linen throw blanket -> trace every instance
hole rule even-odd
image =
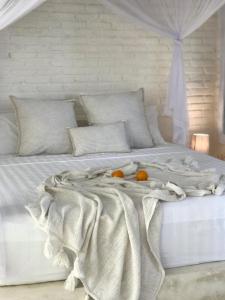
[[[48,234],[44,251],[47,258],[52,258],[55,264],[62,265],[72,270],[65,283],[65,287],[69,290],[75,290],[79,279],[84,286],[88,299],[103,300],[152,300],[156,298],[164,278],[164,270],[160,261],[159,246],[161,220],[160,215],[160,201],[178,201],[183,199],[187,196],[202,196],[210,194],[222,195],[225,188],[225,179],[213,170],[200,171],[197,162],[188,157],[180,160],[168,159],[163,162],[133,162],[120,168],[125,173],[125,178],[112,178],[112,169],[77,171],[67,171],[49,178],[39,187],[40,197],[37,202],[31,203],[26,207],[35,221]],[[141,183],[133,180],[133,176],[138,169],[146,169],[150,176],[149,180]]]

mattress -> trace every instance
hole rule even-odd
[[[67,155],[36,156],[30,157],[0,156],[0,276],[0,285],[30,283],[64,279],[67,275],[68,271],[62,268],[52,266],[51,262],[46,259],[43,254],[45,235],[33,222],[24,207],[28,202],[37,200],[36,187],[49,176],[65,170],[83,170],[89,168],[115,167],[131,161],[153,161],[157,159],[165,159],[169,157],[183,157],[189,154],[198,160],[201,168],[216,168],[219,173],[225,173],[225,163],[214,158],[191,151],[183,147],[174,145],[167,145],[160,147],[145,149],[135,150],[130,153],[118,154],[111,154],[89,155],[77,158]],[[208,262],[225,260],[225,196],[208,196],[196,198],[188,198],[180,202],[161,203],[163,215],[161,233],[161,258],[165,268],[171,268]]]

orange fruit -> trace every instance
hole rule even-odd
[[[137,181],[144,181],[148,180],[149,176],[147,172],[144,170],[140,170],[136,172],[136,176],[135,176]]]
[[[113,176],[111,177],[116,177],[123,178],[124,176],[124,174],[122,170],[117,170],[113,171],[111,175]]]

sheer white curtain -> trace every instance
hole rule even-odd
[[[219,37],[220,35],[219,42],[219,51],[220,71],[220,76],[219,89],[220,87],[219,95],[219,99],[217,115],[218,115],[217,119],[218,123],[219,139],[220,143],[225,144],[225,7],[222,7],[222,8],[219,13]]]
[[[187,137],[188,121],[187,114],[186,91],[184,69],[182,47],[182,40],[199,27],[225,3],[225,0],[122,0],[104,0],[106,4],[107,4],[116,11],[125,15],[137,21],[148,29],[155,31],[174,40],[174,49],[173,58],[169,80],[168,99],[165,112],[173,117],[173,139],[175,143],[185,144]]]
[[[47,0],[0,0],[0,30],[4,29],[6,27],[19,19],[24,16],[37,7]]]
[[[4,29],[6,27],[27,14],[47,0],[0,0],[0,30]],[[0,213],[0,273],[4,275],[6,271],[6,267],[5,263],[6,261],[5,257],[4,238],[4,234],[3,230],[2,221],[3,216]]]

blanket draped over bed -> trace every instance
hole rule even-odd
[[[223,194],[225,187],[224,176],[220,176],[213,170],[200,171],[197,163],[190,156],[180,160],[168,159],[164,162],[138,163],[133,162],[121,168],[126,176],[122,179],[111,177],[112,170],[108,169],[102,170],[87,170],[83,172],[67,171],[49,178],[39,187],[40,197],[37,202],[31,203],[26,207],[41,229],[48,233],[44,251],[46,256],[53,259],[55,263],[71,268],[71,272],[65,283],[65,287],[70,290],[75,289],[78,279],[83,283],[88,297],[98,300],[152,300],[156,298],[164,278],[164,270],[160,261],[160,251],[159,247],[161,218],[160,201],[178,201],[183,199],[187,196],[202,196],[210,194]],[[140,183],[132,179],[134,173],[140,168],[147,169],[150,176],[150,180]]]

